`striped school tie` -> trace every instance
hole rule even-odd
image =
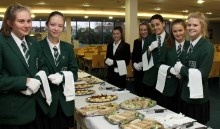
[[[25,61],[26,59],[27,64],[29,64],[28,61],[29,63],[30,53],[30,52],[26,45],[24,41],[23,40],[21,44],[25,57]]]
[[[161,43],[161,36],[158,36],[158,53],[160,56]]]
[[[182,44],[178,45],[177,52],[177,56],[178,60],[180,60],[181,52],[182,45],[180,45]]]
[[[193,46],[191,42],[190,45],[190,46],[186,55],[186,59],[188,59],[189,54],[193,52]]]
[[[54,48],[53,46],[54,54],[55,65],[58,66],[59,62],[59,56],[60,58],[59,53],[57,47],[55,46]]]

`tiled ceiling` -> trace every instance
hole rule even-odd
[[[204,13],[210,12],[213,14],[206,14],[209,19],[209,20],[216,21],[220,21],[220,0],[204,0],[204,4],[199,4],[198,5],[197,0],[138,0],[138,12],[141,13],[159,13],[163,14],[180,15],[188,15],[188,13],[196,11],[200,11]],[[125,0],[39,0],[17,0],[15,1],[23,5],[29,6],[33,9],[37,10],[46,9],[63,11],[64,10],[80,10],[93,11],[98,10],[105,11],[124,12],[126,8],[122,8],[125,6]],[[14,0],[0,0],[0,8],[5,8],[9,5],[15,2]],[[38,17],[41,16],[46,16],[49,12],[47,13],[38,13],[34,14]],[[97,15],[93,15],[93,17],[105,17],[101,14],[95,14]],[[89,7],[85,7],[84,8],[83,3],[89,3],[90,5]],[[71,16],[75,17],[74,16],[74,15],[79,16],[83,16],[81,13],[80,15],[74,14],[65,14]],[[160,8],[160,10],[155,10],[155,8]],[[188,10],[188,12],[183,12],[183,10]],[[117,16],[122,18],[125,16]],[[43,2],[46,4],[38,4],[41,3]],[[1,12],[0,12],[1,15],[3,13]]]

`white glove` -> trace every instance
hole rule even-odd
[[[113,60],[109,58],[107,58],[105,62],[108,66],[114,65],[113,64]]]
[[[138,71],[141,71],[142,69],[142,68],[139,64],[135,63],[133,64],[134,68]]]
[[[156,48],[158,47],[158,41],[153,41],[149,47],[149,50],[152,51]]]
[[[179,73],[175,71],[176,70],[172,67],[170,70],[170,73],[174,75],[178,75]]]
[[[57,85],[58,87],[59,85],[63,80],[63,75],[62,75],[58,73],[54,73],[56,74],[52,74],[48,76],[48,77],[51,82],[52,83]]]
[[[28,88],[33,92],[31,93],[36,93],[40,87],[41,83],[40,81],[34,78],[30,78],[30,81],[26,84]]]
[[[23,91],[20,92],[23,94],[29,96],[33,93],[32,92],[28,87],[27,90]]]
[[[176,63],[174,66],[175,71],[179,73],[180,73],[181,67],[183,66],[181,62],[179,61],[177,62]]]

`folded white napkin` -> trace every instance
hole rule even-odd
[[[117,63],[119,74],[121,76],[128,74],[127,73],[127,69],[126,65],[125,60],[118,60],[116,61]]]
[[[148,63],[147,50],[142,56],[143,70],[144,71],[148,70],[149,69],[154,66],[153,57],[151,53],[150,61]]]
[[[159,67],[157,81],[156,85],[156,89],[162,93],[163,93],[163,92],[165,85],[167,73],[167,71],[170,66],[164,65],[162,65]]]
[[[189,71],[189,80],[188,85],[190,93],[190,98],[195,99],[199,98],[203,98],[204,97],[203,92],[203,88],[202,81],[201,72],[197,69],[190,68]]]
[[[75,88],[73,74],[71,71],[61,71],[63,74],[65,79],[65,83],[63,85],[64,90],[63,93],[66,98],[66,101],[71,101],[75,99]]]
[[[50,105],[52,101],[52,97],[49,85],[46,73],[44,72],[46,71],[41,71],[43,70],[39,71],[36,75],[38,75],[40,78],[42,82],[43,89],[40,89],[40,90],[42,94],[46,99],[47,104]]]

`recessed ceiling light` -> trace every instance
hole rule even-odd
[[[160,10],[162,9],[158,7],[156,8],[154,9],[156,10]]]
[[[87,7],[91,5],[89,3],[85,3],[84,2],[83,6]]]
[[[111,17],[110,15],[109,19],[113,19],[112,15]]]
[[[33,14],[32,13],[31,18],[35,18],[35,15]]]
[[[46,3],[42,1],[40,2],[38,2],[37,5],[45,5]]]
[[[3,19],[4,15],[2,14],[0,14],[0,18],[1,16]]]
[[[200,4],[204,3],[204,0],[198,0],[197,3]]]
[[[170,22],[174,21],[172,20],[174,19],[169,19]]]
[[[188,13],[188,10],[184,10],[181,12]]]
[[[213,13],[211,12],[207,12],[205,13],[211,15]]]
[[[84,18],[88,18],[88,16],[84,16]]]

